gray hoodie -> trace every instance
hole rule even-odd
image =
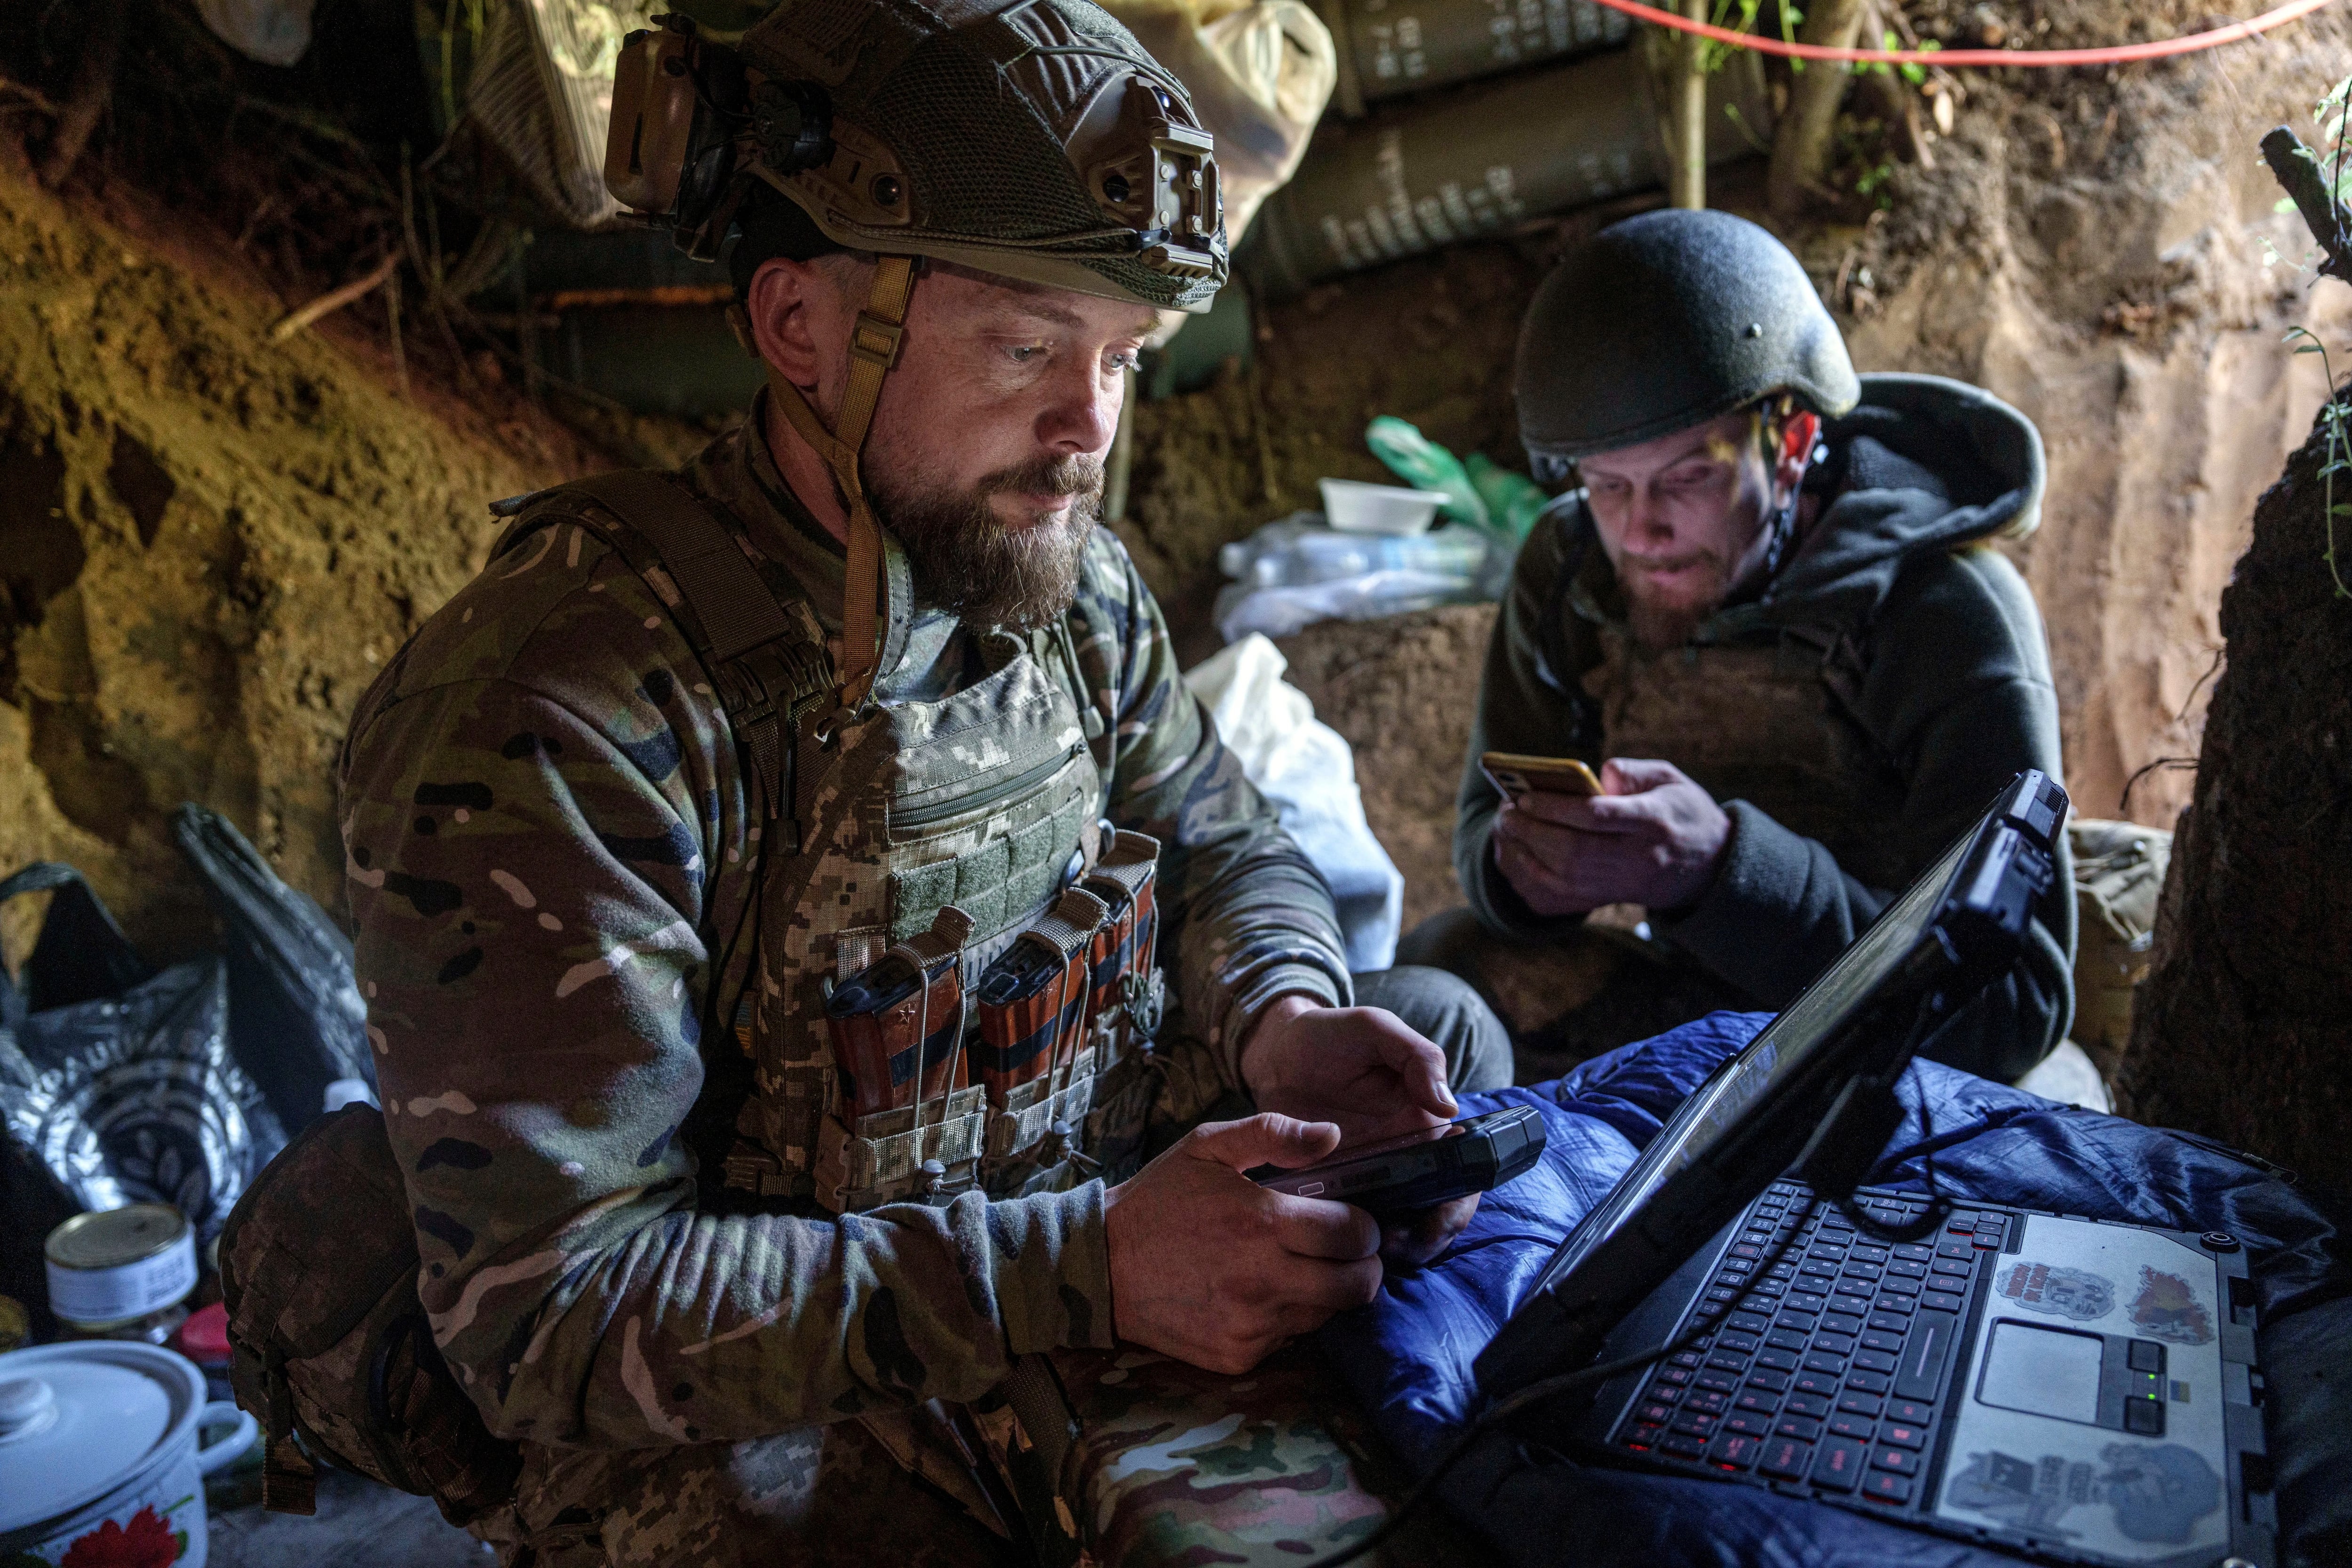
[[[2025,535],[2037,524],[2045,473],[2040,437],[2024,416],[1979,390],[1936,376],[1864,375],[1861,405],[1824,429],[1828,455],[1806,480],[1822,506],[1769,580],[1696,628],[1696,649],[1773,648],[1824,689],[1834,753],[1853,759],[1843,816],[1799,833],[1750,800],[1723,797],[1774,763],[1773,749],[1799,745],[1760,721],[1747,734],[1733,716],[1703,766],[1667,755],[1723,800],[1733,831],[1712,885],[1688,910],[1651,912],[1663,938],[1765,1009],[1784,1007],[2026,767],[2062,777],[2056,703],[2043,627],[2028,586],[1989,540]],[[1586,680],[1604,661],[1604,632],[1622,630],[1622,597],[1579,491],[1549,507],[1521,552],[1490,646],[1458,805],[1454,863],[1474,910],[1490,929],[1523,939],[1561,935],[1581,922],[1535,916],[1496,869],[1488,842],[1499,798],[1477,765],[1484,750],[1577,756],[1595,765],[1614,753],[1602,707]],[[2071,1020],[2074,923],[2070,865],[2062,854],[2058,878],[2039,904],[2023,956],[1994,991],[1944,1030],[1930,1056],[2004,1081],[2025,1072],[2063,1037]]]

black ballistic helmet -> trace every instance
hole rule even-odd
[[[1756,224],[1717,211],[1667,209],[1634,216],[1604,229],[1570,252],[1538,289],[1521,327],[1514,377],[1523,437],[1538,476],[1557,479],[1577,459],[1691,427],[1781,393],[1827,418],[1845,414],[1859,402],[1860,387],[1841,334],[1800,262],[1775,237]]]

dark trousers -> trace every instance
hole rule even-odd
[[[1507,1029],[1475,988],[1454,972],[1417,964],[1401,964],[1393,969],[1353,975],[1356,1005],[1385,1009],[1441,1047],[1447,1057],[1449,1085],[1459,1093],[1508,1087],[1514,1079],[1511,1041]]]
[[[1752,1009],[1756,1003],[1666,944],[1587,927],[1562,940],[1535,942],[1502,936],[1485,928],[1467,907],[1459,907],[1431,917],[1407,933],[1399,945],[1400,963],[1444,972],[1465,983],[1489,1006],[1508,1036],[1518,1083],[1538,1082],[1559,1076],[1580,1062],[1722,1009]]]

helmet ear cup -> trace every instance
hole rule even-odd
[[[630,33],[618,58],[605,159],[605,184],[615,198],[646,221],[671,229],[679,247],[702,259],[715,257],[740,199],[737,142],[751,111],[751,84],[744,60],[737,51],[701,37],[690,17],[676,15],[662,17],[660,27]]]
[[[764,80],[752,89],[751,124],[766,166],[782,178],[825,164],[834,155],[832,101],[824,86],[810,81]]]

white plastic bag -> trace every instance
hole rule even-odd
[[[1477,600],[1486,596],[1467,579],[1412,570],[1381,570],[1323,583],[1255,589],[1234,583],[1220,592],[1212,612],[1222,636],[1232,641],[1253,636],[1278,637],[1290,636],[1317,622],[1331,619],[1366,620]]]
[[[2071,1039],[2063,1040],[2042,1061],[2014,1083],[2013,1087],[2063,1103],[2105,1113],[2113,1111],[2112,1097],[2087,1053]]]
[[[1294,635],[1307,626],[1326,619],[1362,620],[1495,597],[1509,575],[1511,551],[1476,530],[1459,523],[1406,538],[1345,533],[1328,528],[1320,512],[1302,511],[1266,525],[1219,550],[1219,569],[1234,581],[1220,592],[1212,609],[1213,620],[1229,644],[1254,634],[1276,638]]]
[[[1344,738],[1314,718],[1311,700],[1282,679],[1287,660],[1265,637],[1251,635],[1186,672],[1185,682],[1209,709],[1225,745],[1234,753],[1253,784],[1276,806],[1282,825],[1330,886],[1339,917],[1350,972],[1383,971],[1392,965],[1401,926],[1403,879],[1369,827],[1354,776],[1351,749]]]
[[[1320,512],[1301,511],[1261,527],[1246,538],[1220,547],[1218,564],[1223,574],[1250,588],[1297,586],[1330,582],[1383,570],[1411,571],[1475,582],[1483,571],[1491,548],[1487,537],[1470,528],[1454,524],[1409,537],[1346,532],[1328,527]]]

